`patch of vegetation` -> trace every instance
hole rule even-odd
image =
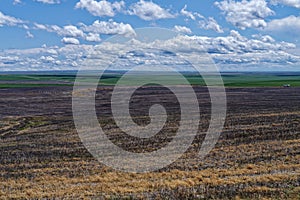
[[[23,121],[22,121],[21,125],[22,124],[19,129],[21,132],[21,130],[25,130],[27,129],[39,127],[44,125],[48,123],[44,120],[45,119],[35,117],[35,118],[30,119],[30,118]]]
[[[4,84],[0,83],[0,88],[24,88],[41,87],[45,87],[62,86],[74,86],[71,84],[42,84],[38,83],[34,84],[22,83],[24,84],[10,83],[6,83]]]
[[[238,73],[226,74],[226,73],[221,75],[225,86],[228,87],[280,87],[284,85],[290,84],[292,88],[293,86],[300,86],[300,75],[278,74],[258,74]],[[0,75],[0,88],[28,87],[51,86],[72,86],[76,78],[75,74],[32,75],[25,75],[12,74],[8,75]],[[120,73],[108,73],[103,75],[99,81],[100,85],[115,85],[123,75]],[[157,80],[163,80],[171,85],[185,84],[173,75],[163,74],[151,77],[154,83]],[[183,74],[188,82],[193,85],[206,86],[205,80],[200,75],[188,74]],[[146,73],[139,74],[135,74],[133,79],[128,79],[123,82],[123,84],[129,86],[136,85],[138,80],[143,80],[148,77]],[[95,81],[95,76],[86,74],[88,75],[81,77],[76,80],[82,82],[87,82]],[[205,76],[209,79],[216,78],[211,75]]]

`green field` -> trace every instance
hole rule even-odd
[[[226,87],[280,87],[288,83],[292,87],[300,86],[300,73],[296,72],[295,73],[289,72],[291,73],[222,73],[222,79]],[[54,74],[48,73],[50,74],[0,74],[0,88],[10,88],[31,87],[54,86],[72,86],[76,78],[76,73],[68,74]],[[106,85],[115,85],[118,81],[122,75],[121,73],[110,73],[102,76],[99,84]],[[153,76],[153,83],[157,80],[165,80],[169,84],[174,85],[183,84],[180,80],[174,76],[166,74]],[[193,74],[183,74],[189,83],[193,85],[206,85],[204,80],[201,76]],[[135,85],[137,80],[142,80],[146,78],[147,74],[143,73],[134,75],[134,79],[128,79],[123,82],[124,85]],[[79,81],[88,83],[89,82],[95,81],[95,77],[87,75],[79,78]],[[209,75],[208,78],[212,79],[216,78],[212,75]]]
[[[72,84],[37,84],[39,83],[33,84],[18,84],[14,83],[10,84],[8,83],[4,83],[6,84],[0,84],[0,88],[24,88],[39,87],[43,87],[58,86],[72,86]]]

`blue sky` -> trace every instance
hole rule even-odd
[[[185,36],[182,40],[186,46],[190,46],[190,42],[196,42],[200,48],[206,49],[211,55],[220,69],[224,71],[228,70],[241,71],[261,70],[265,71],[276,70],[300,70],[300,0],[208,0],[204,1],[194,0],[181,1],[161,0],[131,0],[125,1],[97,0],[3,0],[0,3],[0,71],[25,70],[62,70],[77,69],[89,50],[109,37],[116,34],[126,35],[135,35],[135,28],[150,27],[157,27],[168,28],[179,32]]]

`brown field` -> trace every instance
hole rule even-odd
[[[300,199],[300,88],[227,88],[228,111],[225,126],[216,147],[202,160],[198,159],[197,155],[207,127],[210,114],[210,108],[209,97],[205,88],[201,87],[195,87],[199,100],[201,115],[201,121],[198,134],[189,150],[176,162],[158,171],[145,173],[130,173],[120,172],[105,166],[94,159],[81,143],[73,122],[71,104],[72,87],[66,86],[53,87],[23,88],[0,89],[0,199],[130,199],[289,199]],[[97,109],[99,116],[99,121],[112,141],[127,150],[135,152],[152,151],[166,144],[171,140],[178,125],[178,104],[170,91],[154,86],[148,86],[138,90],[132,100],[132,115],[137,123],[143,124],[149,122],[147,115],[148,109],[151,103],[160,102],[163,98],[168,114],[168,127],[154,137],[146,140],[129,137],[120,132],[111,117],[109,98],[112,87],[99,88],[97,95]],[[144,94],[155,94],[156,98],[151,101],[146,101]]]

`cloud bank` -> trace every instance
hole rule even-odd
[[[80,44],[76,38],[68,37],[63,37],[62,42],[68,45],[62,47],[47,47],[31,49],[17,50],[7,50],[0,52],[0,70],[40,70],[41,66],[45,70],[58,69],[71,70],[77,69],[87,57],[91,57],[92,50],[97,52],[96,56],[109,55],[109,52],[114,53],[119,52],[120,56],[119,58],[122,59],[123,66],[129,65],[128,61],[143,64],[142,59],[146,54],[137,51],[125,53],[122,57],[120,49],[124,49],[131,47],[134,49],[161,49],[161,55],[151,54],[151,52],[146,55],[152,57],[146,62],[155,62],[155,64],[173,64],[177,62],[174,56],[178,53],[183,53],[187,54],[194,53],[201,55],[206,51],[212,58],[220,68],[220,70],[243,70],[247,66],[257,66],[264,67],[277,66],[281,67],[286,65],[295,66],[300,64],[300,56],[296,56],[286,52],[296,47],[294,44],[283,42],[276,42],[270,35],[256,35],[251,39],[246,38],[236,31],[231,31],[229,35],[222,37],[215,37],[195,36],[179,35],[171,39],[164,41],[156,41],[148,43],[141,42],[133,38],[124,44],[120,44],[105,42],[101,46],[86,45]]]

